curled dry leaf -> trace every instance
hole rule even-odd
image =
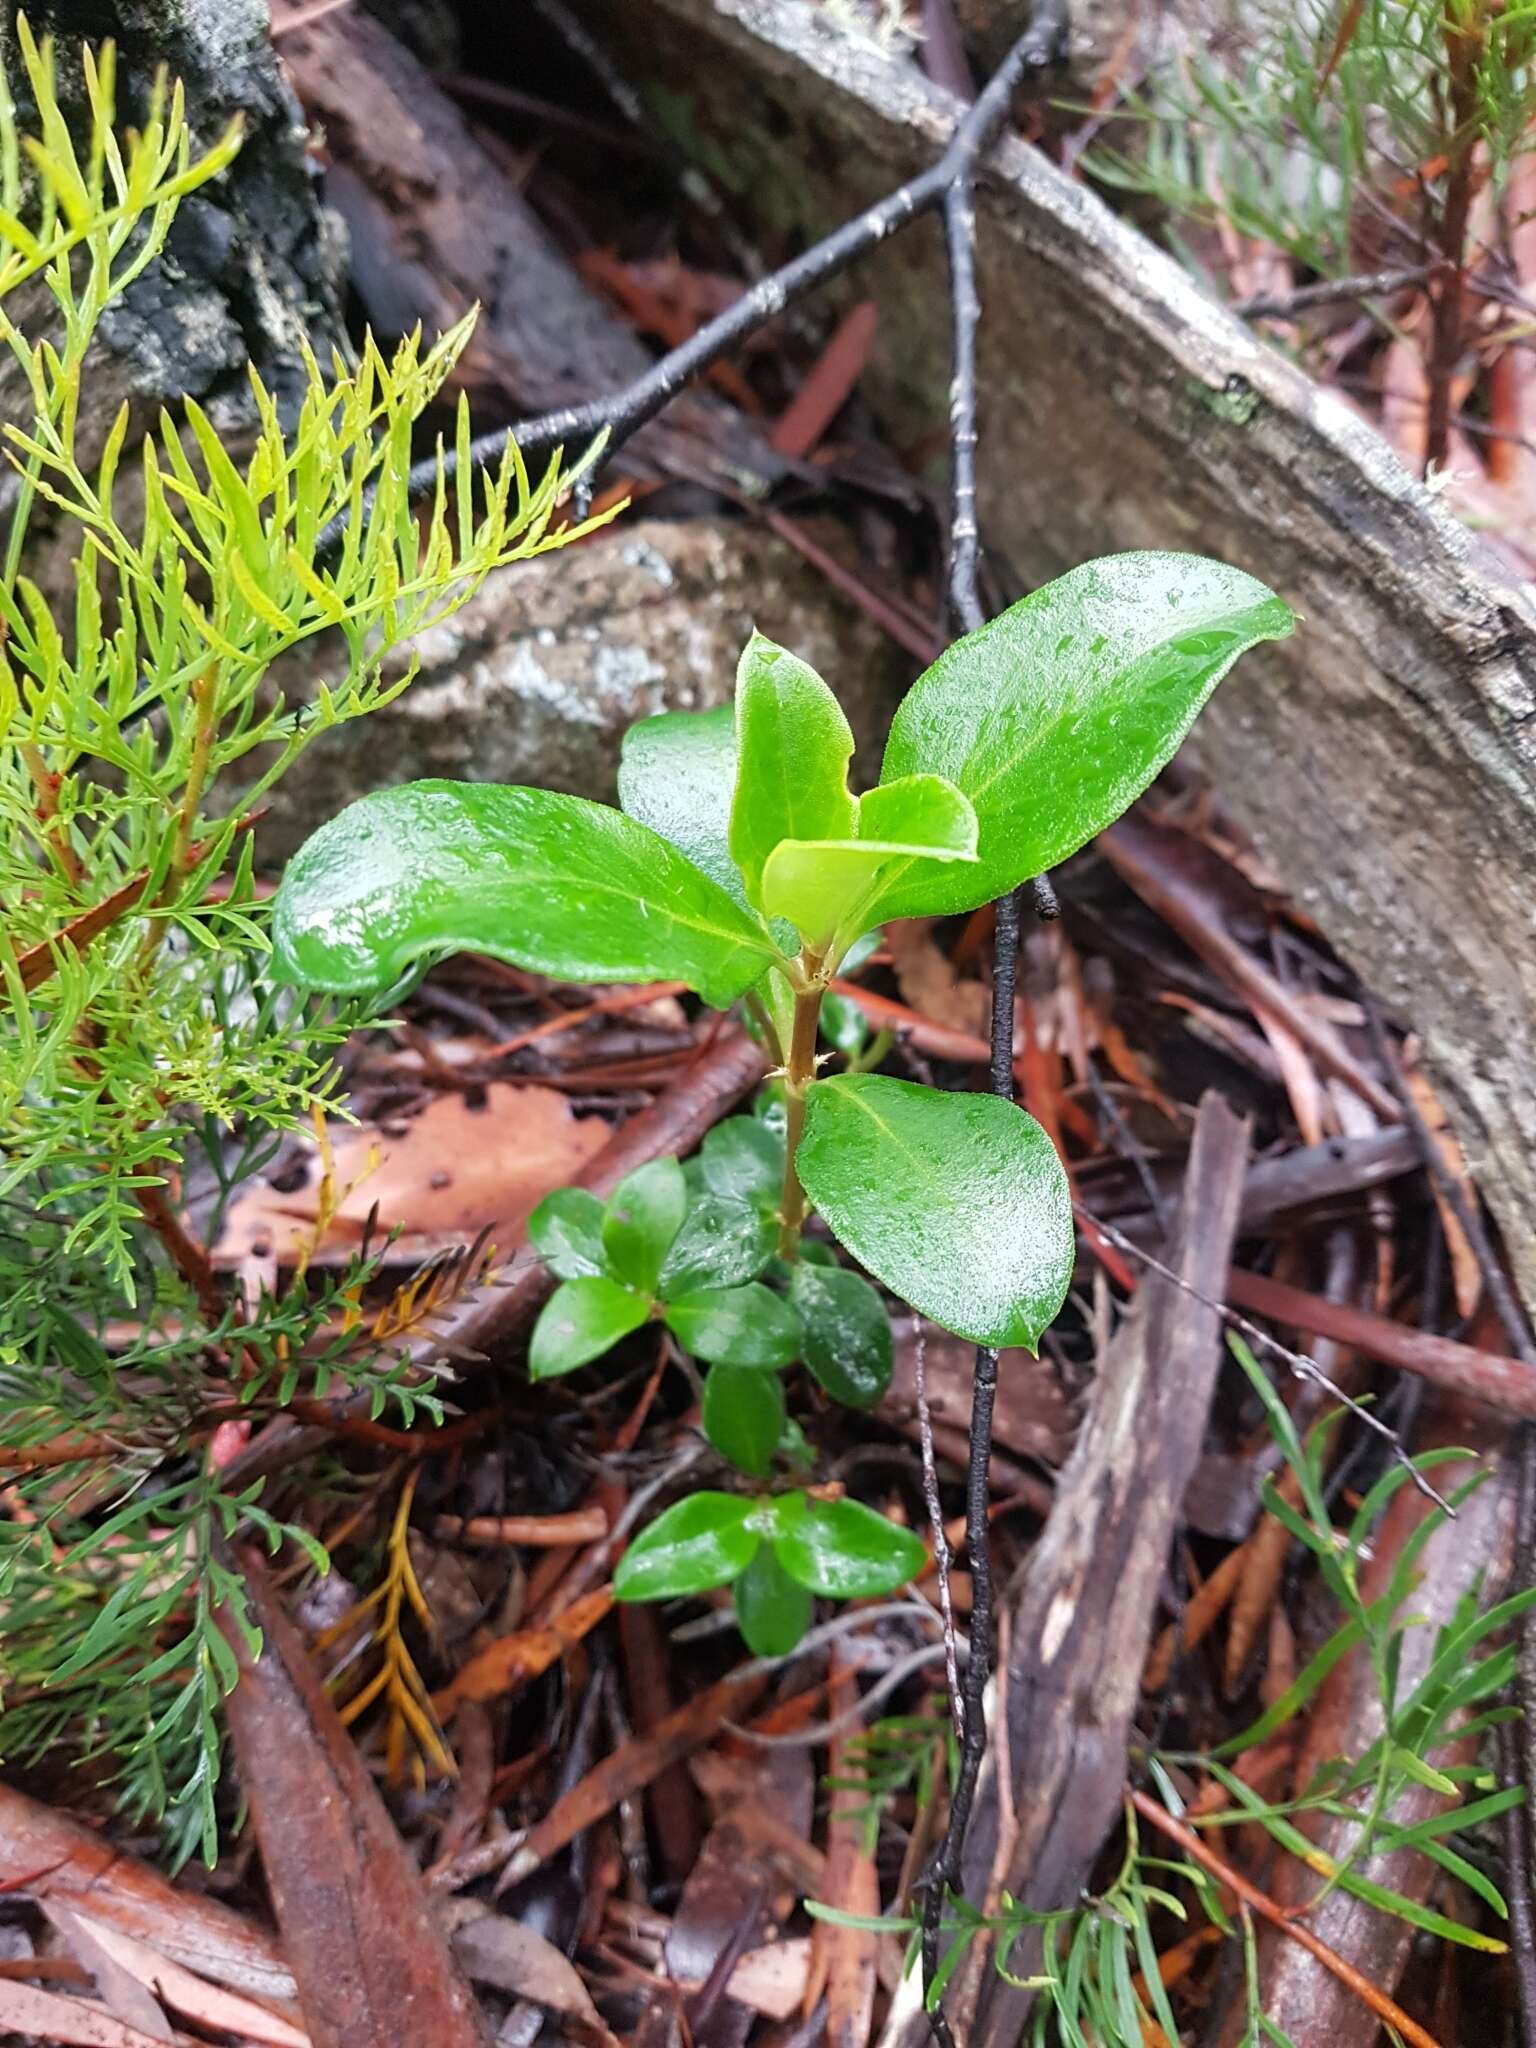
[[[580,2022],[606,2041],[612,2040],[578,1971],[562,1952],[532,1928],[475,1900],[444,1901],[444,1912],[452,1927],[451,1942],[456,1959],[472,1981],[489,1985],[513,1998],[526,1999]]]
[[[553,1189],[575,1182],[613,1133],[600,1117],[577,1118],[560,1092],[546,1088],[491,1084],[479,1109],[455,1093],[436,1098],[399,1132],[373,1125],[338,1128],[332,1138],[335,1204],[313,1259],[318,1263],[342,1263],[355,1251],[374,1212],[377,1237],[400,1229],[392,1254],[405,1261],[429,1257],[488,1233],[502,1247],[520,1239],[531,1210]],[[213,1257],[220,1267],[234,1267],[253,1256],[288,1264],[312,1241],[321,1212],[321,1163],[316,1149],[305,1186],[287,1192],[259,1179],[233,1205]]]

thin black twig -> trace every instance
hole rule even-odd
[[[975,171],[1007,115],[1014,89],[1026,72],[1042,72],[1060,57],[1066,30],[1065,0],[1039,0],[1030,23],[957,128],[943,160],[951,172],[942,193],[951,303],[952,351],[950,398],[951,477],[947,596],[951,616],[961,631],[974,632],[987,618],[980,597],[975,455],[978,441],[977,336],[981,311],[976,279]],[[964,1846],[986,1746],[985,1694],[990,1673],[994,1600],[988,1510],[998,1351],[983,1345],[976,1352],[969,1431],[966,1522],[972,1593],[970,1652],[958,1707],[960,1753],[943,1839],[926,1873],[922,1933],[922,1966],[925,1995],[939,1968],[945,1901],[960,1886]],[[1021,893],[1015,890],[996,904],[991,1032],[992,1092],[1011,1100]],[[948,2019],[936,2003],[928,2018],[939,2048],[956,2048]],[[1043,876],[1034,883],[1034,903],[1042,918],[1058,914],[1054,893]],[[946,1641],[953,1639],[953,1620],[946,1616]]]

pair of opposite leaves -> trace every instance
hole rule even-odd
[[[569,981],[680,979],[721,1008],[757,985],[781,1015],[785,963],[796,934],[816,952],[832,952],[881,919],[969,911],[1065,859],[1128,806],[1172,755],[1211,691],[1245,649],[1293,630],[1291,610],[1254,577],[1205,558],[1138,552],[1090,563],[1043,588],[955,644],[915,683],[895,715],[877,788],[855,799],[846,786],[853,738],[831,692],[804,662],[755,635],[741,658],[735,711],[662,714],[630,730],[620,775],[621,811],[549,790],[432,781],[388,789],[357,801],[314,835],[290,864],[274,907],[274,962],[282,979],[353,994],[386,988],[423,955],[471,947]],[[809,1196],[847,1248],[894,1291],[940,1323],[980,1342],[1034,1344],[1062,1300],[1071,1266],[1072,1234],[1064,1180],[1048,1139],[1022,1111],[989,1097],[939,1094],[880,1076],[840,1076],[814,1085],[797,1166]]]

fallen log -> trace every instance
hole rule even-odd
[[[1529,908],[1536,893],[1536,624],[1523,597],[1499,579],[1466,532],[1356,417],[1210,300],[1168,259],[1032,150],[1010,140],[989,157],[978,186],[982,299],[980,513],[999,575],[1024,589],[1103,551],[1154,545],[1210,551],[1265,577],[1296,605],[1307,623],[1291,642],[1256,653],[1196,727],[1195,752],[1285,879],[1364,978],[1418,1030],[1525,1282],[1536,1283],[1536,1157],[1525,1141],[1536,1107],[1536,959]],[[640,10],[616,0],[571,0],[574,10],[641,90],[668,140],[694,156],[776,246],[818,237],[937,156],[955,120],[957,102],[802,0],[664,0]],[[881,305],[880,335],[864,387],[906,445],[945,417],[950,349],[940,230],[927,221],[902,233],[829,291],[830,312],[871,296]]]

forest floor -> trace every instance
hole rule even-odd
[[[848,1609],[844,1625],[770,1667],[747,1656],[723,1599],[615,1607],[610,1574],[628,1531],[707,1465],[694,1374],[654,1326],[558,1386],[532,1387],[522,1366],[531,1299],[512,1283],[488,1343],[478,1283],[523,1246],[530,1211],[556,1187],[597,1186],[749,1106],[763,1069],[733,1024],[669,987],[566,987],[474,955],[435,968],[397,1018],[346,1047],[350,1121],[291,1144],[235,1201],[213,1255],[247,1291],[390,1240],[361,1315],[441,1335],[452,1362],[443,1429],[316,1411],[327,1455],[275,1475],[266,1505],[312,1529],[333,1569],[254,1563],[268,1652],[236,1692],[232,1752],[251,1821],[212,1873],[103,1853],[101,1787],[37,1771],[8,1802],[0,1885],[44,1902],[0,1914],[0,2034],[29,2039],[309,2041],[301,1993],[329,1973],[336,2042],[429,2041],[443,1987],[411,1935],[422,1915],[444,1921],[493,2039],[857,2048],[902,2040],[906,1932],[953,1768],[936,1566],[900,1602]],[[1382,1815],[1383,1667],[1400,1668],[1397,1707],[1433,1666],[1435,1635],[1505,1588],[1515,1539],[1508,1464],[1536,1404],[1498,1311],[1473,1183],[1417,1053],[1245,840],[1243,819],[1178,767],[1056,877],[1061,917],[1026,923],[1012,1043],[1016,1097],[1050,1133],[1069,1171],[1080,1229],[1076,1286],[1038,1356],[1004,1354],[991,1473],[992,1578],[1004,1594],[993,1727],[1024,1730],[1031,1560],[1060,1569],[1044,1529],[1100,1512],[1107,1391],[1140,1370],[1176,1395],[1187,1349],[1219,1342],[1210,1302],[1257,1357],[1271,1397],[1229,1356],[1207,1412],[1181,1418],[1192,1468],[1175,1499],[1158,1495],[1178,1458],[1148,1430],[1132,1448],[1097,1555],[1127,1533],[1155,1549],[1140,1612],[1111,1611],[1052,1687],[1062,1717],[1124,1694],[1127,1724],[1096,1760],[1114,1825],[1058,1932],[1093,1989],[1049,1994],[1094,2043],[1243,2041],[1252,1993],[1296,2045],[1379,2040],[1502,2041],[1514,2003],[1496,1765],[1456,1719],[1493,1703],[1443,1681]],[[876,624],[915,673],[941,644],[942,525],[917,448],[892,446],[859,389],[880,316],[871,303],[828,332],[786,317],[713,374],[688,437],[637,445],[602,490],[656,515],[766,522]],[[648,350],[676,345],[750,281],[731,235],[679,201],[669,173],[547,30],[514,80],[473,25],[433,71],[494,175],[514,181],[584,290]],[[971,1608],[963,1492],[973,1353],[901,1312],[891,1388],[868,1415],[835,1408],[804,1374],[789,1389],[820,1487],[851,1492],[932,1540],[922,1460],[930,1437],[960,1633]],[[888,1072],[949,1088],[986,1085],[992,912],[889,928],[843,989]],[[327,139],[355,242],[370,252],[358,310],[383,325],[419,220],[370,204],[381,129],[358,110]],[[1036,1923],[1009,1916],[1007,1815],[1071,1795],[1041,1728],[996,1765],[991,1908],[1028,1947]],[[489,344],[467,359],[480,424],[549,403],[558,368]],[[307,7],[275,24],[305,103],[326,90],[310,31],[346,38],[349,12]],[[65,2037],[27,2002],[38,1984],[97,1987],[99,2031]],[[769,499],[727,500],[719,476],[743,445],[789,466]],[[1454,1445],[1497,1476],[1447,1521]],[[342,1870],[349,1926],[308,1918],[306,1900]],[[391,2037],[370,1955],[389,1955],[402,2021]],[[1356,1628],[1327,1566],[1341,1558],[1375,1629]],[[1481,489],[1522,488],[1526,465],[1479,462]],[[1233,1219],[1190,1210],[1228,1190]],[[1125,1320],[1153,1285],[1158,1313]]]

